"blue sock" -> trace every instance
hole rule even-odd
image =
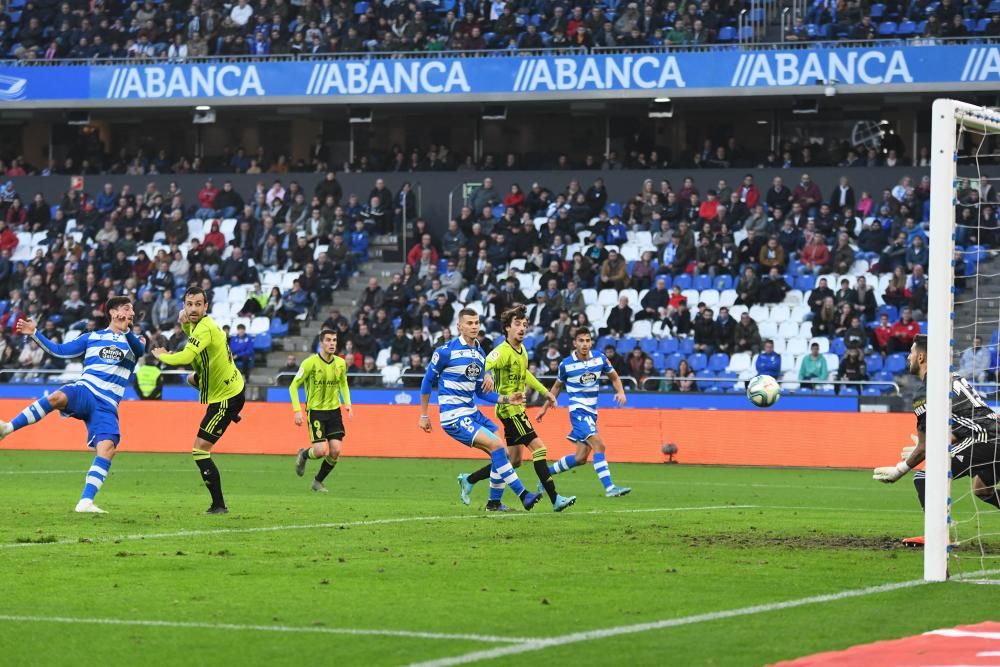
[[[503,493],[505,489],[505,485],[501,476],[495,470],[491,470],[490,475],[490,488],[488,498],[490,502],[499,502],[502,498]]]
[[[14,431],[35,423],[43,418],[53,410],[53,409],[47,397],[42,397],[30,405],[15,417],[11,422]]]
[[[563,457],[551,465],[549,467],[550,474],[553,475],[569,470],[577,465],[575,454],[571,454]]]
[[[498,474],[506,485],[510,486],[511,490],[519,497],[526,491],[519,479],[513,467],[510,463],[506,449],[501,447],[491,453],[492,467],[492,471]]]
[[[111,464],[111,460],[100,456],[96,456],[87,474],[85,486],[80,500],[87,499],[93,500],[103,484],[108,474]]]
[[[613,485],[610,471],[607,463],[605,459],[605,454],[595,452],[593,456],[593,466],[605,490],[610,489]]]

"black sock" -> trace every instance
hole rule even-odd
[[[976,496],[984,502],[994,506],[1000,508],[1000,494],[995,487],[991,487],[989,496]]]
[[[468,476],[467,481],[472,484],[488,479],[491,471],[491,465],[487,465],[482,468],[475,471]]]
[[[315,480],[322,483],[334,468],[336,465],[336,463],[331,463],[327,460],[324,459],[321,464],[320,470],[318,472],[315,477]]]
[[[537,460],[532,463],[539,480],[542,484],[551,502],[555,503],[557,495],[556,486],[553,480],[546,460]]]
[[[200,470],[205,484],[211,494],[213,507],[224,507],[225,503],[222,491],[221,478],[220,472],[214,462],[210,457],[205,459],[197,460],[196,463]]]
[[[926,482],[924,476],[918,477],[915,476],[913,479],[914,486],[915,486],[920,504],[923,510],[925,504],[925,488]]]

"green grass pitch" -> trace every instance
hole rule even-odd
[[[0,663],[10,665],[295,665],[405,665],[466,656],[454,664],[681,665],[756,665],[962,623],[997,620],[996,587],[962,583],[923,585],[782,609],[745,611],[749,607],[920,579],[922,553],[896,546],[899,537],[921,533],[922,519],[909,479],[887,488],[861,472],[616,464],[610,456],[616,482],[635,489],[627,498],[606,499],[591,466],[556,477],[561,493],[579,495],[577,505],[562,514],[554,514],[545,500],[533,512],[489,517],[481,511],[487,488],[477,488],[472,508],[459,504],[455,476],[479,461],[344,459],[328,480],[329,496],[309,492],[309,479],[294,476],[294,457],[217,455],[231,512],[228,516],[204,516],[209,500],[189,456],[121,453],[98,500],[107,516],[72,514],[90,454],[0,451]],[[979,549],[964,548],[963,569],[980,569]],[[684,618],[681,623],[622,633],[621,627]],[[985,514],[983,532],[1000,531],[1000,516]],[[606,637],[573,634],[618,627]],[[533,488],[535,475],[527,465],[520,475]],[[692,616],[744,609],[733,617]]]

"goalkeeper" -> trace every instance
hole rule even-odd
[[[952,374],[951,424],[951,473],[953,479],[971,475],[973,479],[973,492],[983,501],[1000,508],[1000,500],[996,487],[996,467],[1000,458],[1000,423],[992,410],[964,378]],[[914,340],[908,358],[908,371],[919,377],[922,383],[921,390],[912,403],[918,434],[914,439],[914,446],[904,448],[901,461],[894,466],[875,468],[873,478],[884,483],[894,483],[925,459],[926,388],[927,366],[927,337],[919,334]],[[925,471],[917,471],[914,475],[914,483],[921,506],[925,503]],[[915,544],[921,544],[924,538],[910,538]]]

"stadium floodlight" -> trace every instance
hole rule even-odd
[[[649,118],[672,118],[674,111],[672,102],[670,98],[662,97],[652,99],[649,104],[648,115]]]
[[[196,108],[193,116],[192,123],[197,125],[204,124],[214,124],[216,121],[216,112],[209,107],[205,108],[206,109]]]
[[[195,111],[200,112],[206,112],[211,110],[211,106],[207,105],[199,105],[195,107]]]
[[[961,390],[964,400],[986,407],[976,391],[971,397],[966,387],[952,380],[952,370],[962,352],[978,335],[995,347],[1000,324],[1000,308],[988,298],[997,282],[997,273],[983,265],[990,260],[982,235],[992,238],[992,231],[980,226],[982,199],[968,195],[972,190],[988,194],[991,180],[982,170],[981,160],[991,160],[1000,137],[1000,113],[945,98],[933,102],[932,113],[929,255],[928,318],[926,444],[926,477],[924,579],[943,582],[968,559],[984,567],[990,562],[996,567],[997,558],[982,547],[985,537],[996,536],[997,510],[977,499],[973,492],[975,475],[951,482],[952,409],[946,409]],[[962,245],[964,260],[972,270],[963,271],[966,288],[959,293],[954,287],[956,274],[955,255],[956,245]],[[973,387],[996,394],[998,387],[995,378],[989,385],[978,383]],[[962,206],[974,209],[962,224],[955,223]],[[990,441],[982,451],[993,452],[994,442]],[[970,503],[972,517],[965,516]],[[994,472],[1000,462],[992,460]]]
[[[349,123],[354,124],[370,124],[372,121],[372,110],[369,108],[352,108],[349,113]]]
[[[90,116],[89,112],[83,111],[69,111],[67,114],[67,124],[73,126],[85,126],[90,124]]]

